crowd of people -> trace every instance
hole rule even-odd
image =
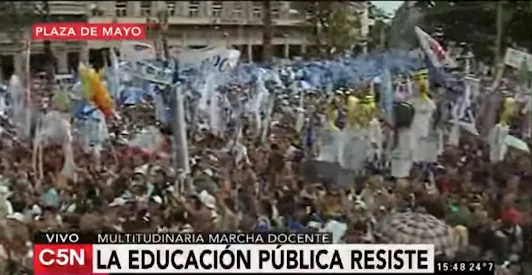
[[[369,169],[349,182],[339,184],[312,179],[308,170],[316,169],[314,160],[320,150],[319,140],[309,144],[302,133],[296,130],[294,113],[288,113],[282,108],[274,107],[266,140],[252,120],[243,119],[242,135],[236,137],[233,130],[217,135],[200,128],[188,133],[190,172],[184,179],[174,168],[171,151],[172,132],[167,125],[157,122],[149,104],[141,109],[132,106],[120,119],[114,118],[107,123],[111,137],[98,160],[74,140],[75,180],[61,173],[64,161],[63,146],[49,146],[44,148],[42,164],[44,173],[41,177],[34,167],[31,141],[13,138],[6,122],[0,142],[0,268],[3,274],[30,274],[32,262],[32,233],[40,231],[187,232],[235,231],[318,231],[333,232],[334,243],[434,243],[440,259],[491,260],[511,274],[529,274],[525,265],[531,261],[532,165],[530,154],[510,148],[501,162],[491,163],[487,143],[477,136],[463,134],[458,146],[446,145],[435,163],[415,165],[408,177],[392,178],[386,169]],[[131,131],[143,121],[158,127],[164,139],[158,151],[147,153],[120,142],[125,127]],[[306,99],[318,116],[323,115],[326,99],[314,92]],[[382,131],[390,131],[390,127],[381,119]]]

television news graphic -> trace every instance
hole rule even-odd
[[[39,244],[143,244],[239,244],[332,244],[332,237],[330,233],[87,233],[58,233],[44,232],[38,233],[34,236],[34,243]]]
[[[146,35],[146,24],[116,23],[40,23],[32,25],[32,40],[144,40]]]
[[[435,272],[440,274],[441,273],[455,274],[460,273],[466,273],[471,274],[469,273],[488,274],[495,274],[495,266],[494,262],[486,261],[454,261],[450,262],[444,261],[437,261],[435,265]]]
[[[331,235],[322,233],[124,233],[97,233],[93,234],[71,233],[56,233],[46,232],[35,235],[34,256],[34,274],[132,274],[219,273],[305,273],[313,274],[322,273],[433,273],[435,269],[434,245],[356,244],[330,244]]]

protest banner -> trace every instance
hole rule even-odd
[[[206,69],[212,72],[218,72],[222,73],[227,71],[229,69],[236,67],[241,53],[237,50],[229,49],[218,47],[207,47],[201,49],[179,48],[172,48],[171,55],[179,60],[180,66],[184,69],[194,68],[199,70]]]

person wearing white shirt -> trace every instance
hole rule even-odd
[[[491,162],[495,163],[499,162],[503,160],[507,151],[507,146],[505,140],[509,134],[509,126],[507,122],[510,118],[515,112],[516,108],[516,103],[515,99],[509,97],[504,100],[504,103],[499,122],[491,129],[488,138],[488,143],[490,147],[489,157]]]
[[[429,156],[431,152],[426,152],[431,148],[430,143],[429,134],[432,126],[430,122],[432,121],[432,117],[436,109],[436,105],[430,98],[426,97],[421,97],[410,100],[415,110],[415,114],[412,125],[411,129],[412,133],[412,139],[415,145],[411,148],[413,148],[413,152],[414,162],[425,162],[430,160]]]
[[[509,133],[509,126],[502,123],[497,123],[491,130],[488,137],[488,142],[490,147],[489,156],[490,162],[497,163],[503,160],[505,155],[507,151],[507,145],[505,144],[505,140]]]

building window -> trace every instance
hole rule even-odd
[[[215,17],[220,17],[222,12],[223,6],[223,2],[221,1],[213,1],[212,4],[212,16]]]
[[[68,52],[67,55],[68,71],[71,72],[76,71],[78,66],[79,66],[80,54],[79,52]]]
[[[237,18],[241,18],[243,13],[243,11],[242,2],[235,1],[233,6],[232,17]]]
[[[170,16],[174,16],[175,14],[176,9],[175,2],[171,1],[166,1],[166,5],[168,13]]]
[[[152,1],[141,1],[140,6],[141,16],[151,16]]]
[[[96,5],[95,5],[91,7],[91,12],[92,16],[103,16],[104,14],[103,10]]]
[[[189,16],[192,17],[198,17],[199,15],[199,5],[200,5],[199,1],[189,1]]]
[[[311,9],[308,9],[305,13],[305,15],[308,19],[308,17],[312,17],[314,13]]]
[[[261,18],[262,16],[262,9],[263,7],[262,2],[253,2],[253,6],[252,13],[253,18]]]
[[[116,1],[115,4],[115,10],[116,16],[122,17],[127,16],[127,1]]]
[[[281,3],[276,1],[271,3],[271,10],[272,18],[276,19],[280,18],[280,13]]]
[[[43,14],[44,12],[44,8],[43,4],[39,1],[39,2],[33,4],[33,12],[37,14]]]

